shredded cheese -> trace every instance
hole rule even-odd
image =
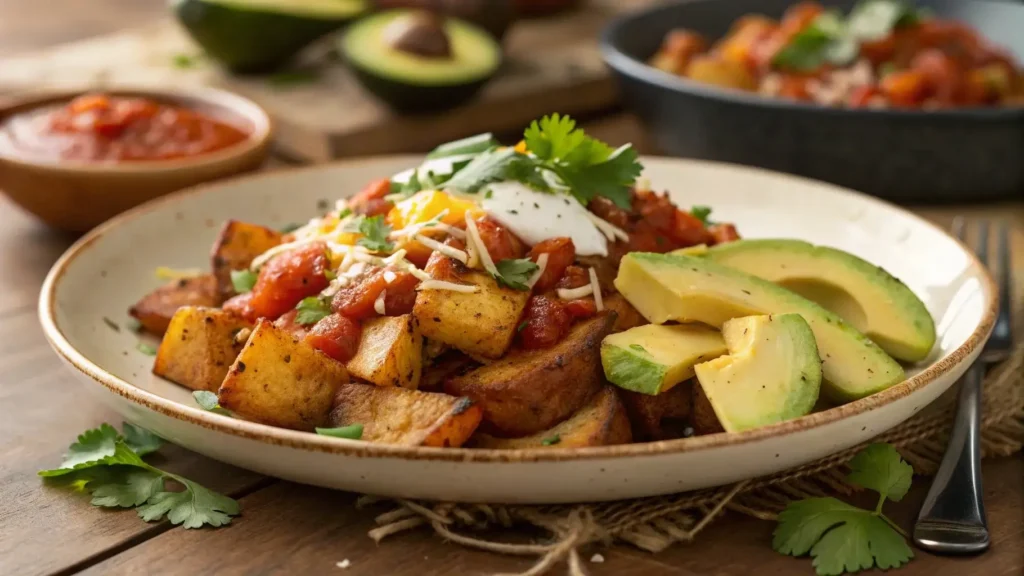
[[[454,259],[459,261],[464,264],[467,264],[469,260],[469,255],[464,251],[442,243],[421,234],[416,234],[414,239],[430,249],[441,253]]]
[[[257,271],[271,259],[280,254],[311,243],[318,239],[310,237],[296,240],[292,242],[282,244],[272,247],[252,260],[250,267],[251,271]]]
[[[545,252],[539,255],[536,263],[538,268],[527,282],[527,286],[532,289],[542,276],[544,274],[549,257],[549,253]]]
[[[377,313],[382,316],[386,314],[385,305],[385,301],[387,290],[385,289],[379,294],[374,303],[374,308]]]
[[[599,312],[603,310],[603,300],[599,283],[595,268],[591,267],[589,269],[590,284],[594,298],[596,309]]]
[[[619,240],[628,241],[629,238],[628,233],[599,217],[586,209],[585,213],[589,219],[593,222],[600,232],[605,235],[607,239],[612,241]]]
[[[383,274],[384,279],[387,284],[391,284],[398,277],[393,271],[389,270],[385,270]]]
[[[464,293],[476,293],[479,289],[477,286],[460,284],[434,279],[428,279],[423,281],[417,286],[416,290],[445,290]]]
[[[478,229],[475,222],[468,211],[465,218],[467,229],[467,241],[472,243],[485,270],[493,276],[498,276],[498,271],[480,236]]]
[[[574,300],[593,294],[593,287],[591,283],[578,288],[570,289],[561,288],[557,290],[557,294],[561,300]]]

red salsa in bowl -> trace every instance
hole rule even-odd
[[[38,108],[12,117],[0,127],[1,139],[14,154],[27,158],[60,161],[108,163],[147,162],[197,157],[228,148],[246,140],[250,135],[238,126],[191,108],[137,96],[118,96],[102,94],[84,94],[66,103]]]

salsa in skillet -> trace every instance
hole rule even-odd
[[[64,104],[40,108],[13,117],[0,128],[1,141],[16,154],[29,158],[62,161],[116,163],[169,160],[201,156],[233,146],[245,140],[249,135],[238,127],[190,108],[140,97],[127,97],[102,94],[85,94]]]

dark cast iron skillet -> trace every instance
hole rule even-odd
[[[603,56],[619,81],[624,100],[648,128],[661,152],[673,155],[751,165],[827,181],[899,202],[974,201],[1024,197],[1024,108],[980,108],[925,111],[892,109],[878,110],[832,108],[717,88],[662,72],[644,63],[656,52],[667,31],[679,27],[695,30],[711,40],[723,37],[733,22],[744,14],[757,13],[777,18],[796,0],[692,0],[625,15],[608,26],[601,39]],[[917,5],[931,9],[938,17],[958,19],[975,27],[992,42],[1011,51],[1019,62],[1024,62],[1024,4],[958,0],[920,0]],[[821,3],[848,13],[855,0],[825,0]]]

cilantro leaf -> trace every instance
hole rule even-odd
[[[157,493],[163,491],[165,483],[163,475],[157,472],[141,468],[129,468],[122,470],[118,470],[120,476],[117,480],[102,484],[92,491],[92,505],[106,507],[135,507],[143,504]]]
[[[499,143],[490,132],[480,134],[442,144],[427,154],[426,159],[432,159],[481,153],[490,149],[497,147]]]
[[[207,411],[229,416],[232,415],[230,411],[224,408],[219,405],[219,400],[216,394],[210,391],[204,390],[197,390],[192,393],[193,398],[201,408]]]
[[[175,67],[181,69],[188,69],[196,67],[202,60],[202,55],[192,55],[183,53],[179,53],[172,56],[171,64]]]
[[[867,0],[859,3],[851,10],[847,22],[850,33],[856,38],[863,41],[872,41],[879,40],[887,36],[895,29],[902,26],[913,25],[923,19],[922,13],[914,7],[912,3],[899,0]]]
[[[574,160],[579,161],[588,153],[589,142],[584,146],[588,139],[583,130],[577,130],[575,120],[568,116],[562,116],[557,113],[550,116],[545,116],[538,121],[534,120],[524,132],[524,140],[529,151],[542,161],[555,162],[564,160],[575,153]]]
[[[185,529],[198,528],[208,524],[217,527],[229,524],[232,516],[237,515],[240,509],[237,501],[228,497],[209,490],[198,484],[177,476],[171,477],[186,486],[183,492],[159,492],[150,497],[146,503],[138,507],[137,512],[144,521],[149,522],[160,520],[166,515],[173,525],[182,525]]]
[[[492,149],[481,153],[474,158],[445,183],[445,188],[451,189],[468,193],[475,193],[488,184],[495,182],[509,180],[516,180],[545,191],[547,186],[537,168],[537,161],[518,152],[513,148],[502,149]]]
[[[138,351],[146,355],[155,356],[157,352],[157,349],[151,345],[145,342],[140,341],[136,347]]]
[[[371,218],[364,218],[360,221],[358,231],[364,236],[356,242],[360,245],[377,252],[389,252],[393,250],[394,246],[386,240],[391,231],[391,227],[385,223],[382,214]]]
[[[119,436],[116,429],[108,424],[102,424],[100,427],[86,431],[79,435],[77,441],[70,446],[67,454],[58,469],[44,472],[68,471],[87,467],[82,465],[98,462],[115,454],[117,441]],[[57,474],[45,474],[40,471],[40,475],[52,476]]]
[[[706,226],[711,224],[709,217],[712,211],[711,207],[699,205],[691,206],[690,214],[701,221]]]
[[[313,296],[302,299],[296,307],[298,313],[295,318],[295,322],[301,325],[308,325],[315,324],[326,316],[330,315],[331,311],[329,303],[317,296]]]
[[[837,11],[826,11],[821,14],[808,26],[792,37],[788,43],[774,55],[771,62],[773,66],[780,69],[798,71],[813,71],[825,64],[845,65],[854,60],[859,52],[859,44]]]
[[[523,291],[529,290],[530,288],[527,283],[534,272],[538,269],[538,265],[529,259],[504,259],[496,263],[497,274],[495,278],[500,284],[504,284],[510,288]]]
[[[875,510],[862,509],[830,497],[806,499],[789,504],[779,516],[772,544],[775,551],[792,556],[812,555],[817,575],[833,576],[877,567],[884,570],[901,566],[914,557],[902,530],[880,511],[887,497],[896,500],[902,499],[909,488],[912,471],[890,444],[873,444],[856,455],[850,464],[853,471],[847,479],[852,483],[878,491],[881,497]]]
[[[891,444],[881,443],[875,443],[870,445],[856,455],[849,463],[852,470],[848,477],[848,481],[852,484],[878,492],[882,498],[898,502],[905,496],[910,487],[914,470],[909,464],[902,460],[899,454]]]
[[[542,439],[542,446],[549,446],[559,444],[561,441],[560,435],[558,434],[553,435],[553,436]]]
[[[160,448],[163,443],[163,439],[146,429],[132,425],[131,423],[124,422],[122,427],[123,431],[124,440],[127,445],[132,451],[141,456],[154,452]]]
[[[333,428],[315,428],[316,434],[320,435],[357,440],[362,438],[364,427],[362,424],[353,424],[348,426]]]

